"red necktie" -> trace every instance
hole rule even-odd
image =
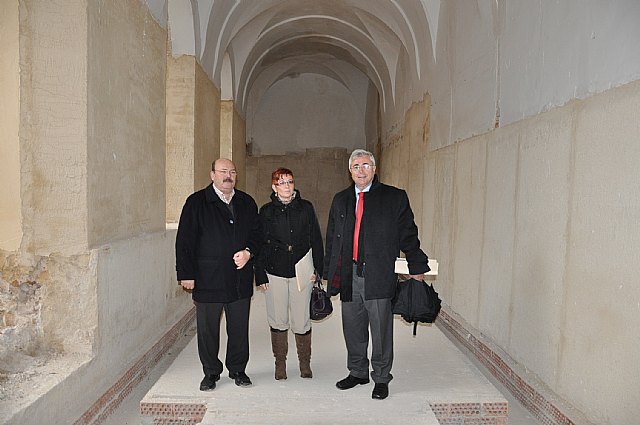
[[[354,231],[353,246],[353,258],[356,262],[358,259],[358,244],[360,227],[363,213],[364,201],[364,192],[359,192],[358,196],[359,194],[356,210],[356,218]]]

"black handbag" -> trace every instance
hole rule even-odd
[[[316,321],[322,320],[331,314],[333,310],[332,302],[330,297],[324,289],[320,277],[316,275],[316,279],[311,292],[310,307],[310,316],[311,320]]]

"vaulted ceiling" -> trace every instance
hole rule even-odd
[[[382,110],[395,108],[399,89],[406,91],[419,85],[429,64],[433,64],[440,0],[148,0],[151,9],[160,10],[167,16],[173,55],[194,55],[221,91],[223,99],[235,99],[238,111],[245,112],[252,92],[255,97],[283,78],[304,73],[317,73],[334,79],[349,89],[351,83],[350,76],[357,71],[363,73],[377,89]]]

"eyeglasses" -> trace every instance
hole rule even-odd
[[[292,186],[294,185],[294,181],[292,180],[289,180],[285,181],[280,181],[275,184],[278,186],[283,186],[287,185]]]
[[[361,164],[351,165],[351,170],[356,172],[362,169],[362,170],[367,171],[371,168],[373,167],[373,165],[368,163],[365,163]]]
[[[235,170],[228,170],[225,169],[221,170],[213,170],[216,172],[220,173],[224,175],[228,174],[232,176],[236,176],[237,175],[237,171]]]

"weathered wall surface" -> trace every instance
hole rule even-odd
[[[421,215],[415,211],[422,211],[423,202],[429,203],[433,200],[423,198],[424,186],[422,177],[425,171],[425,161],[428,151],[430,107],[430,97],[426,95],[421,101],[413,104],[406,114],[404,124],[399,127],[400,134],[388,141],[382,157],[376,158],[378,175],[384,176],[383,182],[403,188],[407,191],[411,206],[414,211],[416,224],[422,229]]]
[[[308,149],[340,146],[352,150],[366,145],[365,121],[368,81],[362,74],[352,72],[353,86],[360,89],[351,93],[337,80],[326,76],[315,74],[301,74],[295,77],[282,79],[266,90],[259,104],[251,104],[247,111],[247,131],[254,155],[282,155],[288,152],[296,152],[301,153]]]
[[[220,157],[232,159],[233,147],[233,129],[234,102],[231,100],[222,100],[220,110],[221,117],[220,120]]]
[[[88,228],[90,247],[98,246],[106,242],[164,229],[165,219],[165,127],[164,93],[165,83],[165,33],[152,18],[144,16],[144,8],[132,9],[116,2],[112,7],[102,8],[91,17],[88,38],[88,170]]]
[[[58,3],[31,1],[20,2],[20,63],[22,79],[20,97],[20,172],[24,239],[20,251],[0,253],[0,302],[2,329],[0,423],[73,423],[93,403],[192,306],[189,296],[177,287],[173,259],[174,232],[165,232],[165,108],[166,30],[157,25],[143,2],[120,1],[96,4],[77,1]]]
[[[640,414],[640,397],[634,377],[640,372],[632,353],[640,352],[638,304],[640,289],[635,283],[640,267],[634,256],[640,243],[640,206],[637,195],[640,191],[639,150],[640,82],[634,82],[461,142],[426,154],[423,174],[411,168],[406,179],[405,160],[390,141],[383,154],[383,180],[407,183],[409,189],[423,179],[422,203],[412,201],[415,213],[421,223],[420,233],[426,252],[441,263],[436,284],[445,301],[470,324],[487,336],[558,395],[585,413],[592,422],[602,424],[632,424]],[[403,140],[405,151],[423,143],[418,134],[422,127],[409,111],[403,134],[417,133]]]
[[[14,251],[19,248],[22,237],[21,213],[20,172],[19,143],[19,115],[20,111],[19,88],[20,81],[19,66],[19,28],[18,1],[7,1],[0,4],[0,39],[3,45],[2,58],[0,62],[0,91],[2,98],[0,105],[0,168],[2,172],[0,179],[0,242],[0,249]]]
[[[209,175],[212,161],[219,157],[220,145],[220,96],[219,91],[211,82],[193,56],[181,56],[176,59],[169,55],[167,57],[166,126],[166,223],[177,223],[186,198],[192,193],[208,185],[211,181]]]
[[[37,418],[26,414],[39,398],[48,399],[48,395],[53,391],[76,370],[91,359],[98,330],[97,290],[97,257],[94,252],[70,256],[51,255],[46,257],[29,255],[25,253],[0,253],[0,379],[0,423],[36,423]],[[62,406],[53,406],[47,401],[43,404],[53,412],[63,412],[66,404]],[[59,416],[50,415],[39,418],[58,418]]]
[[[232,158],[235,163],[237,168],[242,171],[246,169],[247,147],[246,140],[246,123],[245,121],[238,112],[236,108],[233,108],[233,123],[232,146]],[[244,179],[240,179],[237,183],[237,187],[242,190],[246,190],[247,183]]]
[[[246,142],[246,129],[244,121],[234,106],[234,101],[230,100],[223,100],[221,103],[221,115],[220,126],[221,130],[220,151],[220,157],[229,158],[233,160],[239,173],[235,187],[241,190],[246,190],[246,179],[244,171],[246,166],[246,157],[247,153]]]
[[[211,183],[210,174],[212,161],[220,157],[220,91],[211,81],[200,65],[198,63],[195,68],[195,99],[194,121],[195,125],[194,132],[194,150],[195,154],[194,169],[194,178],[195,190],[199,190]]]
[[[167,55],[166,111],[166,223],[178,223],[182,206],[187,196],[192,193],[195,185],[194,172],[194,154],[193,143],[194,139],[195,75],[195,58],[191,56],[181,56],[177,58]]]
[[[425,70],[426,77],[421,83],[432,96],[432,148],[439,148],[483,133],[495,127],[497,121],[501,127],[567,103],[576,98],[584,98],[611,88],[625,84],[640,78],[640,50],[634,47],[640,36],[640,3],[633,0],[606,2],[595,0],[568,0],[560,2],[505,1],[497,2],[484,1],[440,2],[439,13],[429,25],[436,28],[434,57],[430,57]]]
[[[72,0],[62,4],[33,1],[20,2],[20,65],[21,69],[20,114],[20,152],[23,229],[23,248],[34,255],[48,255],[54,252],[73,255],[87,248],[87,130],[87,31],[86,0]]]

